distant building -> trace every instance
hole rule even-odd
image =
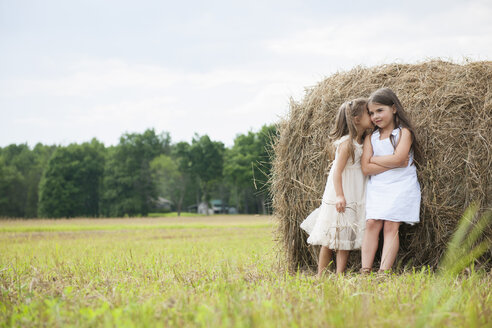
[[[173,202],[169,200],[162,197],[159,197],[155,200],[154,205],[156,210],[163,211],[171,211],[173,203]]]
[[[206,202],[201,202],[198,206],[197,214],[206,214],[210,215],[214,214],[214,210],[208,206]],[[207,212],[208,210],[208,214]]]
[[[208,205],[204,202],[199,203],[198,206],[196,204],[189,206],[188,207],[188,211],[193,212],[195,212],[199,214],[207,214],[207,207],[208,209],[208,213],[209,215],[214,214],[237,214],[237,211],[235,207],[230,207],[226,204],[223,205],[222,200],[218,199],[215,199],[211,200],[209,205]]]

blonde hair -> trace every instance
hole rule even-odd
[[[367,110],[367,98],[358,98],[353,100],[344,102],[339,108],[334,126],[330,133],[330,137],[336,140],[348,134],[350,140],[353,140],[357,138],[357,129],[354,121],[354,117],[357,117],[364,113],[362,112]],[[353,142],[349,142],[348,146],[349,154],[354,162],[355,154]]]

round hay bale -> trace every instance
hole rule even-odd
[[[420,223],[414,226],[402,225],[399,254],[397,260],[400,266],[436,266],[466,207],[475,200],[482,209],[491,208],[492,126],[492,61],[470,62],[463,65],[437,60],[416,64],[391,64],[369,68],[357,67],[347,72],[338,72],[306,91],[305,97],[299,103],[291,100],[290,111],[287,117],[278,123],[278,137],[273,147],[274,151],[271,186],[274,214],[279,221],[279,239],[290,270],[315,268],[317,264],[317,249],[306,244],[307,235],[298,227],[310,212],[319,206],[332,160],[332,141],[329,137],[329,132],[334,123],[336,110],[344,101],[359,97],[368,97],[371,92],[382,87],[389,87],[395,91],[416,128],[418,139],[423,149],[424,160],[418,171],[422,194]],[[360,252],[352,252],[350,262],[354,270],[360,267]]]

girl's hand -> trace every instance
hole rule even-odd
[[[337,196],[336,199],[336,208],[337,212],[341,213],[345,213],[346,201],[344,196]]]
[[[408,166],[409,161],[410,157],[410,155],[409,153],[405,161],[406,162],[403,162],[401,166],[400,167],[400,168],[404,168]]]

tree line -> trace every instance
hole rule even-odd
[[[146,216],[150,213],[162,211],[158,200],[168,200],[172,210],[179,212],[195,210],[200,203],[209,206],[212,199],[219,200],[224,210],[226,205],[233,207],[240,213],[269,213],[270,198],[268,184],[271,166],[271,142],[276,133],[275,125],[265,125],[258,131],[237,135],[232,146],[227,149],[222,142],[212,140],[206,135],[194,135],[191,143],[185,142],[172,143],[168,132],[157,134],[153,128],[140,133],[126,133],[121,136],[118,145],[107,147],[96,139],[80,144],[74,143],[67,146],[38,144],[31,149],[27,144],[12,144],[0,149],[0,217],[37,218]]]

